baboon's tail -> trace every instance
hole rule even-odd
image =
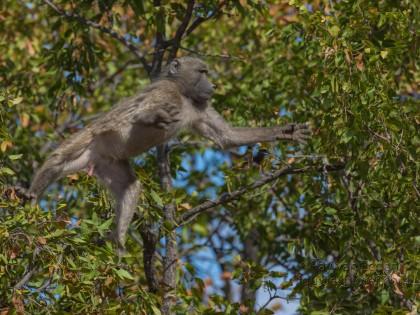
[[[63,172],[63,163],[62,159],[60,155],[54,152],[44,163],[40,169],[36,172],[29,189],[29,195],[35,195],[37,199],[38,199],[46,188],[53,182],[59,179]]]
[[[38,199],[46,188],[53,182],[59,179],[69,173],[79,170],[84,167],[87,161],[86,158],[80,158],[86,151],[92,139],[91,133],[83,131],[75,134],[60,145],[47,159],[41,167],[35,174],[29,190],[29,194],[34,195]]]

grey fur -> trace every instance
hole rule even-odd
[[[36,173],[28,193],[39,198],[49,184],[64,176],[84,169],[90,171],[110,190],[117,201],[115,239],[120,248],[124,248],[126,233],[136,206],[141,187],[129,164],[128,159],[167,141],[183,129],[190,129],[213,141],[222,149],[259,142],[282,140],[295,140],[303,143],[311,136],[308,124],[290,124],[283,127],[259,128],[233,128],[207,103],[213,93],[213,86],[207,78],[207,65],[199,59],[190,57],[182,57],[171,62],[158,79],[140,93],[119,103],[110,110],[62,143],[47,159],[43,165]]]

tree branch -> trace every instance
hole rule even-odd
[[[163,260],[163,276],[162,280],[163,288],[163,301],[161,311],[163,315],[169,315],[173,314],[171,310],[175,302],[176,278],[177,254],[176,230],[172,229],[168,231],[167,230],[165,238],[166,242],[165,246],[166,254]],[[164,218],[166,222],[175,222],[175,204],[167,204],[164,209]]]
[[[325,172],[326,171],[330,172],[344,169],[345,164],[339,164],[335,165],[328,165],[324,166],[314,169],[313,166],[308,166],[300,168],[295,168],[290,165],[286,166],[275,172],[269,175],[263,177],[253,183],[253,184],[242,187],[237,190],[230,193],[225,193],[219,198],[213,201],[209,200],[191,209],[182,215],[178,222],[177,228],[178,226],[183,225],[192,221],[196,217],[200,214],[205,212],[215,207],[232,201],[237,199],[248,192],[256,189],[266,184],[286,175],[292,174],[296,174],[305,173],[311,171]]]
[[[163,274],[162,278],[163,294],[163,300],[161,308],[162,315],[171,315],[172,313],[171,309],[175,301],[173,292],[176,288],[177,247],[176,238],[176,229],[171,229],[166,231],[165,232],[165,242],[166,240],[165,249],[165,255],[163,259]],[[158,165],[161,188],[168,192],[172,187],[170,172],[169,155],[169,150],[167,144],[157,146]],[[165,222],[176,223],[175,214],[175,204],[166,204],[163,210],[163,218]]]
[[[169,56],[168,61],[169,62],[175,58],[177,53],[180,46],[181,40],[190,22],[194,8],[195,0],[189,0],[187,6],[186,13],[183,19],[181,24],[178,28],[172,42],[173,45]]]
[[[102,32],[107,34],[113,38],[117,40],[129,49],[143,65],[144,68],[149,74],[151,69],[144,56],[144,54],[139,51],[139,49],[122,36],[115,31],[109,28],[107,28],[93,21],[85,19],[85,18],[77,14],[63,10],[61,9],[49,0],[43,0],[43,2],[53,9],[57,14],[70,20],[75,20],[84,25],[97,29]]]
[[[31,278],[40,268],[37,266],[33,266],[35,260],[40,251],[39,247],[36,247],[33,253],[32,257],[32,261],[29,265],[26,270],[28,270],[29,269],[20,281],[14,285],[14,289],[16,290],[20,289],[28,283]]]
[[[134,60],[128,60],[119,68],[113,73],[109,76],[105,77],[103,77],[94,84],[93,84],[88,88],[92,91],[100,87],[105,83],[114,81],[114,79],[125,71],[130,65],[134,63]]]
[[[155,47],[153,55],[152,67],[151,68],[150,77],[153,79],[157,77],[161,71],[161,67],[165,50],[166,52],[167,43],[165,40],[165,29],[164,25],[165,19],[164,13],[160,7],[160,9],[156,16],[156,38]],[[153,3],[154,6],[157,7],[161,6],[161,0],[154,0]]]
[[[221,1],[217,7],[211,14],[206,17],[198,17],[191,23],[190,27],[186,30],[185,35],[186,36],[187,36],[195,30],[199,25],[208,20],[216,16],[221,13],[221,10],[225,5],[227,1]]]
[[[241,57],[235,56],[228,54],[209,54],[205,53],[195,50],[185,47],[181,46],[178,48],[181,49],[199,56],[206,57],[215,58],[226,59],[230,59],[237,60],[243,62],[247,62],[247,60],[246,59]]]
[[[20,289],[27,284],[33,275],[38,271],[38,267],[34,267],[34,268],[29,270],[23,277],[19,282],[14,285],[14,289],[16,290]]]
[[[145,274],[150,292],[156,293],[159,289],[158,281],[156,275],[155,260],[156,262],[156,247],[158,240],[158,232],[156,233],[152,230],[150,225],[145,225],[140,229],[140,233],[143,241],[143,262],[144,266]]]

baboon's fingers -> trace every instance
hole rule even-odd
[[[303,130],[310,130],[310,125],[307,123],[289,123],[283,127],[283,131],[288,132],[293,132]]]
[[[300,129],[299,132],[300,133],[308,135],[312,134],[312,130],[310,129]]]
[[[158,128],[167,130],[169,128],[169,124],[161,121],[162,122],[158,122],[156,125]]]
[[[295,139],[300,143],[305,144],[306,144],[309,139],[311,139],[311,136],[307,134],[306,134],[301,133],[297,134]]]
[[[160,117],[158,121],[158,123],[163,123],[168,124],[172,122],[172,118],[168,116],[164,117]]]
[[[283,132],[290,133],[294,131],[295,129],[295,125],[297,125],[293,123],[289,123],[285,125],[282,129]]]
[[[180,113],[180,109],[179,108],[174,106],[174,107],[169,108],[168,113],[171,115],[178,115]]]
[[[311,139],[311,136],[307,135],[300,135],[299,138],[302,139],[308,140]]]
[[[297,123],[299,124],[295,124],[295,127],[294,125],[295,130],[310,130],[310,126],[309,123]]]

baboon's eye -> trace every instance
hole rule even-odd
[[[207,74],[208,72],[208,70],[204,69],[200,69],[199,72],[202,73]]]

